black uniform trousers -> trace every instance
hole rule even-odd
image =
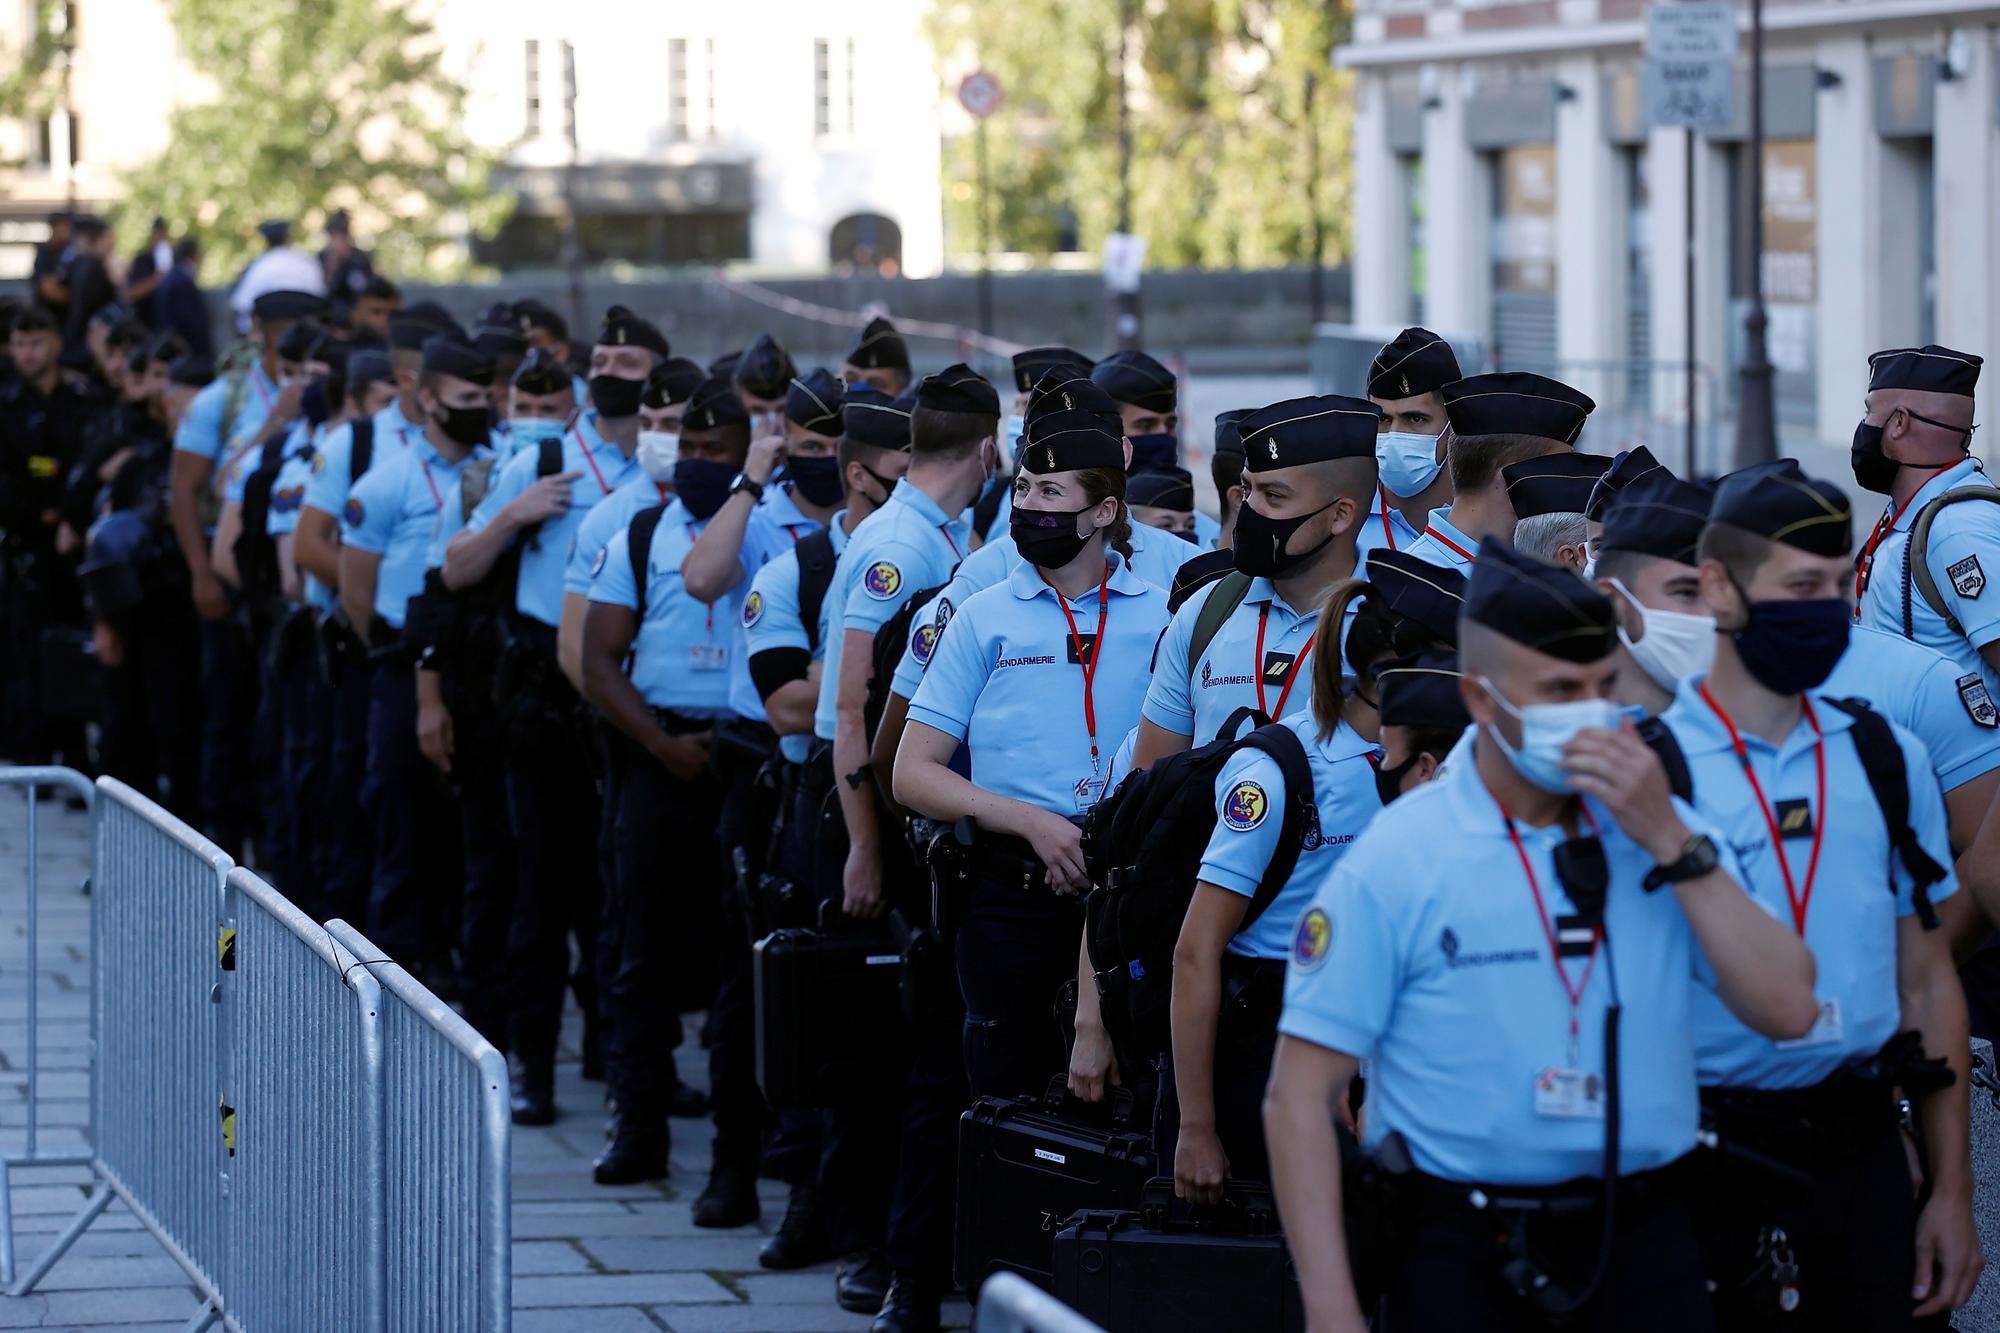
[[[1084,917],[1080,899],[1060,897],[1045,887],[1021,888],[975,877],[968,892],[956,944],[957,970],[965,1005],[963,1062],[973,1098],[1043,1092],[1051,1077],[1066,1070],[1064,1043],[1052,1013],[1059,989],[1075,975]]]
[[[1729,1158],[1705,1152],[1695,1198],[1697,1228],[1708,1276],[1714,1282],[1717,1325],[1727,1333],[1752,1330],[1869,1331],[1945,1329],[1948,1315],[1917,1321],[1911,1317],[1917,1207],[1900,1130],[1885,1112],[1882,1125],[1843,1159],[1810,1163],[1811,1186],[1793,1186]],[[1781,1318],[1774,1285],[1761,1272],[1760,1243],[1768,1227],[1784,1230],[1798,1268],[1799,1307],[1795,1314]]]
[[[720,894],[717,843],[718,800],[711,781],[681,782],[643,751],[628,746],[620,761],[614,836],[614,876],[607,893],[599,949],[608,953],[609,983],[599,1001],[605,1024],[607,1082],[623,1113],[664,1123],[665,1101],[675,1083],[672,1055],[682,1036],[672,973],[678,936],[689,905],[699,900],[715,902]]]
[[[367,775],[368,722],[374,674],[365,662],[323,661],[321,683],[330,696],[326,781],[316,822],[327,850],[319,911],[323,918],[365,923],[372,871],[374,830],[359,798]]]
[[[207,837],[234,858],[241,859],[245,841],[256,824],[257,799],[253,761],[253,736],[257,713],[258,665],[246,617],[238,609],[220,621],[201,621],[201,732],[202,820]]]
[[[597,954],[604,889],[589,837],[603,820],[598,780],[582,727],[538,718],[510,723],[506,783],[508,819],[519,858],[519,873],[507,936],[505,972],[511,1042],[516,1053],[531,1065],[551,1064],[555,1055],[567,981],[574,986],[580,1006],[594,1019],[597,1002]],[[570,939],[577,941],[573,973]]]
[[[360,797],[374,832],[365,933],[387,956],[433,973],[456,932],[445,933],[445,923],[454,918],[459,885],[457,858],[459,831],[417,743],[414,667],[403,653],[390,652],[371,662],[367,732],[367,766]]]
[[[1576,1319],[1557,1325],[1538,1314],[1502,1279],[1492,1219],[1461,1208],[1449,1216],[1428,1215],[1419,1220],[1387,1284],[1381,1333],[1424,1333],[1435,1329],[1458,1333],[1538,1333],[1559,1328],[1568,1333],[1706,1333],[1715,1326],[1688,1207],[1679,1197],[1666,1197],[1629,1210],[1621,1203],[1610,1265],[1595,1299]],[[1595,1263],[1601,1239],[1596,1210],[1536,1228],[1538,1259],[1573,1283],[1583,1282]]]
[[[499,1051],[508,1052],[506,961],[507,939],[516,897],[518,854],[511,827],[506,785],[500,754],[499,722],[490,703],[448,676],[443,683],[445,703],[453,719],[454,754],[450,777],[464,850],[464,871],[457,936],[461,1006],[468,1021]]]
[[[1274,1061],[1285,965],[1283,960],[1254,960],[1226,954],[1223,965],[1224,999],[1216,1030],[1212,1076],[1216,1134],[1228,1159],[1230,1179],[1263,1182],[1270,1180],[1268,1150],[1262,1120],[1262,1102]],[[1179,1133],[1180,1107],[1176,1069],[1170,1048],[1163,1059],[1155,1122],[1155,1144],[1163,1175],[1172,1171]],[[1240,1003],[1229,998],[1233,983],[1249,985]],[[1273,976],[1249,981],[1260,969],[1275,969]]]
[[[736,883],[739,849],[751,865],[762,861],[761,850],[747,847],[753,838],[768,837],[768,829],[755,828],[754,802],[756,778],[770,754],[719,740],[711,754],[723,793],[719,823],[720,885],[715,951],[717,982],[711,1014],[709,1056],[712,1118],[716,1129],[715,1158],[755,1162],[760,1156],[763,1131],[772,1118],[755,1081],[755,996],[748,916],[747,886]],[[740,720],[734,730],[746,740],[776,739]]]
[[[283,780],[286,745],[286,717],[289,710],[283,681],[268,649],[270,627],[260,615],[253,622],[257,628],[253,638],[257,684],[257,706],[252,725],[250,758],[258,819],[258,831],[255,842],[258,873],[293,902],[310,901],[310,894],[300,882],[298,831]]]
[[[844,858],[846,847],[845,830],[836,811],[830,829],[822,829],[823,804],[833,800],[829,760],[817,764],[786,764],[785,791],[789,794],[772,850],[770,872],[791,884],[809,902],[827,900],[818,861],[821,835],[833,837],[833,851]],[[830,1112],[787,1110],[778,1113],[776,1127],[765,1142],[761,1168],[763,1175],[796,1186],[820,1181]],[[870,1247],[866,1241],[842,1247],[844,1252]]]
[[[201,734],[200,637],[197,618],[188,604],[158,596],[116,622],[123,650],[122,664],[108,672],[101,756],[104,771],[153,799],[193,827],[201,824]]]
[[[309,912],[320,911],[327,901],[328,868],[333,852],[326,801],[331,749],[334,700],[309,644],[306,651],[295,651],[274,664],[282,735],[278,789],[289,816],[293,885],[284,892]]]

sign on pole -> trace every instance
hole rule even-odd
[[[1729,126],[1733,117],[1733,63],[1737,47],[1736,5],[1709,0],[1657,0],[1647,8],[1646,59],[1641,87],[1649,126],[1715,131]]]
[[[963,108],[974,118],[983,120],[998,110],[1003,100],[1002,88],[996,76],[982,68],[966,76],[959,87],[958,98]]]

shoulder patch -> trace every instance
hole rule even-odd
[[[914,659],[919,665],[927,665],[934,651],[939,635],[937,627],[932,624],[924,624],[917,627],[911,637],[911,652]]]
[[[1292,967],[1302,973],[1314,971],[1323,963],[1330,952],[1333,936],[1333,926],[1329,915],[1322,907],[1312,906],[1303,913],[1295,930],[1292,954]]]
[[[323,471],[326,463],[326,456],[324,452],[315,450],[311,458],[311,472],[316,475]]]
[[[937,601],[933,619],[936,631],[940,634],[945,629],[954,614],[954,608],[949,598],[940,596]]]
[[[1974,723],[1985,728],[2000,728],[2000,710],[1995,704],[1981,674],[1976,672],[1958,677],[1956,687],[1963,706]]]
[[[350,497],[343,506],[342,515],[343,521],[350,527],[359,528],[365,520],[365,510],[361,501],[357,498]]]
[[[896,596],[902,587],[903,577],[898,566],[890,561],[884,560],[873,563],[865,573],[863,579],[863,588],[871,598],[886,601]]]
[[[1222,816],[1224,824],[1234,831],[1243,832],[1253,830],[1263,822],[1269,811],[1268,795],[1258,782],[1245,780],[1238,783],[1228,794]]]
[[[1983,592],[1987,582],[1978,556],[1974,554],[1949,566],[1946,572],[1955,590],[1962,597],[1977,599]]]
[[[764,610],[764,601],[761,593],[753,590],[745,599],[742,615],[743,623],[746,628],[753,626],[760,620]]]
[[[608,547],[600,549],[592,563],[589,576],[593,579],[598,577],[605,567],[608,557]]]

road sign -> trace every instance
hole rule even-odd
[[[1646,122],[1649,126],[1714,131],[1729,127],[1733,118],[1733,65],[1723,60],[1684,60],[1650,59],[1645,61],[1642,85]]]
[[[1726,0],[1655,0],[1647,9],[1647,33],[1645,54],[1648,59],[1682,61],[1729,61],[1737,52],[1737,5]]]
[[[1003,99],[1002,89],[997,77],[982,68],[966,76],[959,87],[958,98],[963,108],[972,116],[982,120],[992,115],[1001,106]]]

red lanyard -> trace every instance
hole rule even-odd
[[[428,461],[420,459],[420,469],[435,502],[440,516],[443,508],[443,502],[441,493],[433,478]]]
[[[1283,715],[1284,706],[1301,667],[1312,649],[1316,636],[1316,628],[1308,637],[1297,656],[1290,665],[1277,705],[1278,712],[1270,712],[1266,706],[1264,683],[1264,643],[1270,605],[1267,601],[1260,611],[1255,649],[1254,677],[1256,684],[1259,711],[1272,721],[1279,720]]]
[[[1431,537],[1457,554],[1468,562],[1476,562],[1476,556],[1471,552],[1467,551],[1437,530],[1434,526],[1426,526],[1425,535]]]
[[[1532,894],[1538,917],[1548,943],[1553,965],[1570,1005],[1569,1032],[1569,1062],[1574,1065],[1580,1032],[1579,1013],[1581,998],[1587,988],[1603,933],[1601,922],[1593,928],[1591,951],[1580,978],[1573,986],[1561,957],[1560,943],[1553,924],[1547,912],[1532,865],[1510,814],[1501,806],[1503,823],[1516,851]],[[1595,835],[1598,828],[1587,807],[1578,807]]]
[[[604,496],[609,497],[611,490],[594,458],[593,453],[588,443],[582,435],[579,427],[572,426],[572,433],[576,439],[583,457],[599,484]]]
[[[267,416],[273,405],[273,398],[265,384],[265,377],[260,366],[249,378],[251,384],[258,394]]]
[[[1825,800],[1826,784],[1825,748],[1823,734],[1809,699],[1801,699],[1805,716],[1814,733],[1817,797],[1812,814],[1815,822],[1812,847],[1802,892],[1797,888],[1774,814],[1765,796],[1740,736],[1732,721],[1713,699],[1704,680],[1698,692],[1724,726],[1767,825],[1774,854],[1779,864],[1797,935],[1804,938],[1809,907],[1827,819]]]
[[[1387,546],[1392,552],[1397,549],[1390,518],[1386,488],[1378,487],[1378,492],[1380,499],[1380,517]]]
[[[664,507],[668,501],[669,493],[669,489],[668,484],[656,482],[656,489],[658,493],[660,504]]]
[[[953,551],[955,558],[960,560],[964,558],[955,540],[950,533],[948,524],[941,524],[937,527]]]
[[[1082,637],[1078,632],[1067,599],[1060,590],[1050,584],[1064,613],[1077,658],[1082,669],[1084,684],[1083,698],[1094,776],[1100,772],[1100,756],[1094,710],[1093,686],[1098,659],[1102,649],[1108,624],[1108,580],[1110,568],[1108,561],[1105,574],[1100,584],[1099,618],[1095,635],[1086,658]],[[1043,581],[1048,584],[1047,575],[1043,574]]]
[[[1872,565],[1875,552],[1916,498],[1915,492],[1891,513],[1887,507],[1861,551],[1856,563],[1856,604],[1854,615],[1858,621],[1861,613],[1860,601],[1872,574]],[[1934,470],[1925,480],[1926,484],[1956,464],[1946,464]]]

